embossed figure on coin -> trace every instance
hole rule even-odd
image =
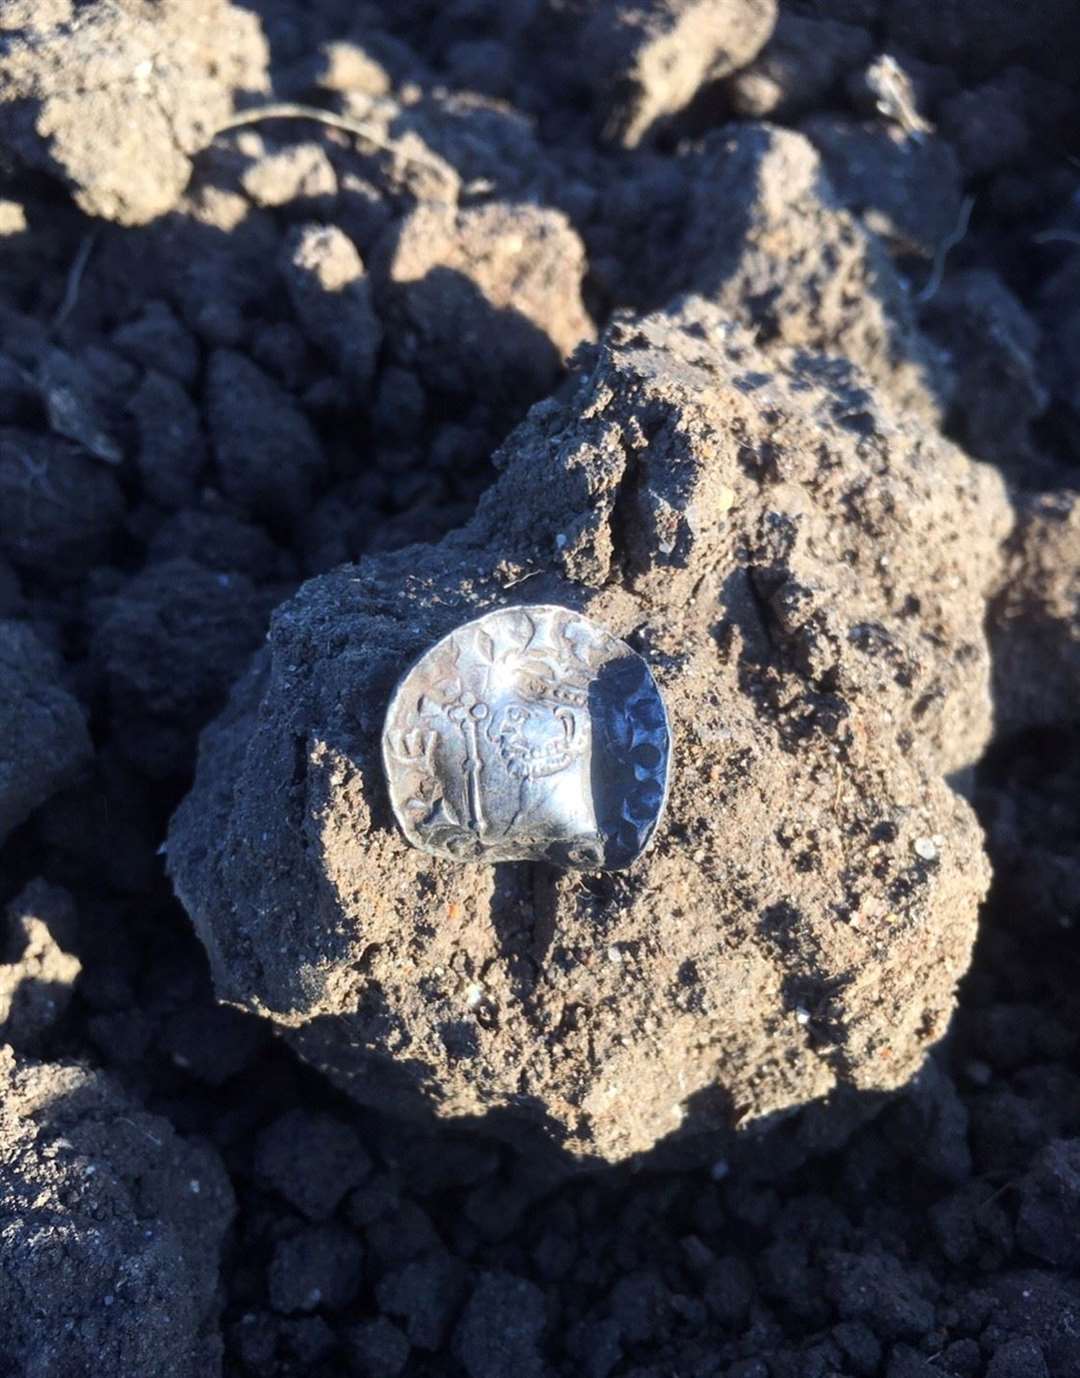
[[[653,678],[642,658],[596,623],[565,608],[545,605],[502,609],[463,625],[430,649],[409,671],[390,702],[384,731],[383,754],[393,808],[408,841],[434,854],[462,861],[546,860],[581,869],[612,869],[628,865],[644,847],[659,821],[666,793],[669,735],[665,711]]]

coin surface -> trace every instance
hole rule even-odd
[[[410,843],[438,856],[464,862],[543,860],[584,871],[627,867],[646,846],[661,817],[666,797],[670,750],[669,724],[660,692],[644,659],[596,622],[559,605],[502,608],[460,626],[429,649],[407,672],[389,703],[381,746],[394,815]]]

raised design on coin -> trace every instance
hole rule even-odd
[[[593,620],[560,606],[542,605],[503,608],[464,624],[430,648],[405,675],[389,703],[383,734],[383,756],[393,810],[408,841],[432,854],[464,862],[543,860],[586,871],[627,867],[646,846],[660,819],[666,798],[670,748],[668,718],[655,681],[643,658]]]

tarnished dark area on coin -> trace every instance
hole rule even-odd
[[[666,711],[646,661],[597,623],[561,606],[543,605],[504,608],[462,625],[427,651],[405,676],[388,706],[382,752],[394,812],[409,842],[436,855],[463,862],[543,860],[582,870],[617,869],[629,865],[647,844],[661,816],[666,794],[670,742]]]

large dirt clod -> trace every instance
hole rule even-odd
[[[232,111],[234,91],[259,92],[267,88],[268,48],[255,14],[222,0],[98,0],[77,5],[65,0],[13,0],[0,22],[0,132],[6,148],[28,167],[60,177],[84,212],[126,225],[141,224],[165,213],[175,204],[191,173],[191,156],[205,146]]]
[[[476,1120],[531,1141],[547,1137],[576,1159],[617,1161],[666,1139],[708,1134],[711,1143],[847,1088],[885,1090],[907,1082],[948,1021],[989,875],[973,813],[943,778],[972,764],[990,735],[989,664],[981,616],[1011,515],[1000,479],[922,426],[891,411],[848,365],[793,350],[765,355],[716,307],[691,299],[671,312],[613,326],[564,401],[537,405],[497,456],[503,472],[469,524],[434,547],[414,546],[311,581],[276,612],[268,645],[202,742],[196,785],[174,819],[167,850],[173,880],[208,950],[219,995],[274,1017],[302,1053],[357,1099],[408,1113]],[[576,607],[644,650],[667,698],[675,735],[669,812],[653,847],[627,873],[581,879],[543,866],[463,867],[408,848],[392,823],[378,755],[383,712],[395,680],[415,656],[461,620],[521,598]]]

